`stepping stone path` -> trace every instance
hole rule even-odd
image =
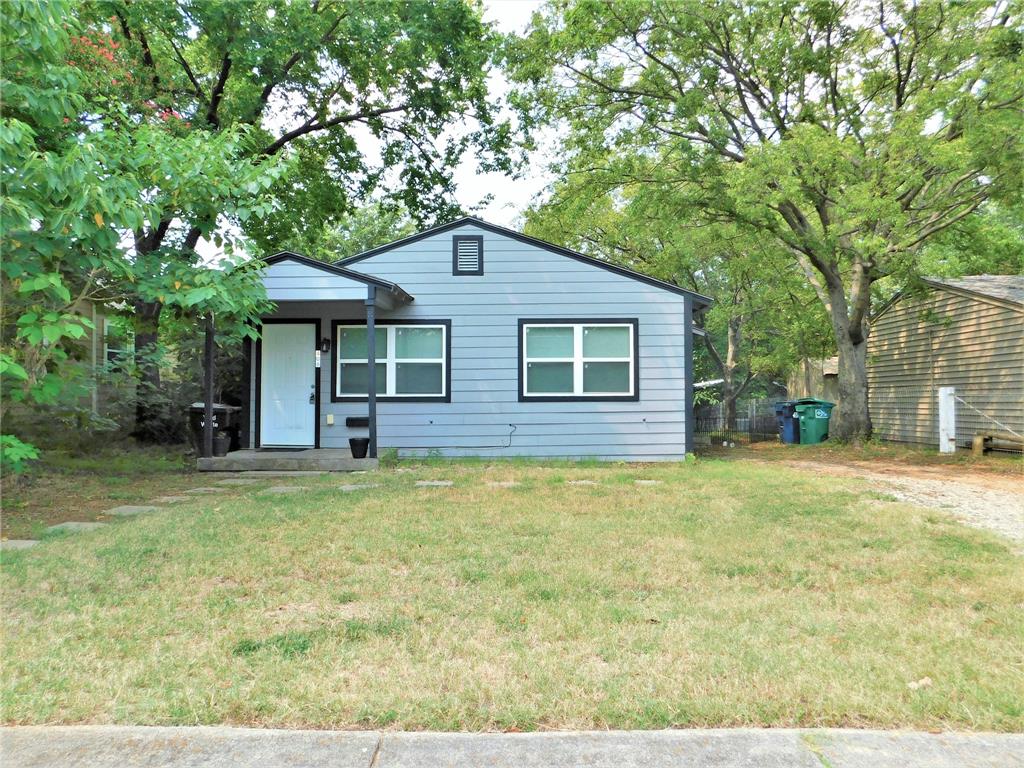
[[[94,522],[66,522],[56,525],[50,526],[45,530],[53,532],[73,532],[90,530],[105,527],[106,523]]]
[[[171,495],[167,496],[158,497],[152,500],[152,503],[157,504],[173,504],[193,500],[189,497],[180,495]]]
[[[649,486],[658,485],[662,484],[662,481],[658,480],[643,479],[639,479],[634,481],[636,485]]]
[[[188,494],[196,495],[203,494],[220,493],[223,489],[219,488],[209,487],[199,487],[183,491],[183,493]]]
[[[337,488],[343,492],[353,492],[368,489],[379,487],[379,484],[349,484],[345,485],[342,485]]]
[[[130,516],[147,513],[156,512],[159,508],[155,506],[143,505],[124,505],[105,510],[102,514],[117,516]]]
[[[217,481],[216,485],[225,486],[246,486],[256,484],[260,481],[255,479],[239,478],[231,478]]]
[[[584,485],[589,486],[597,485],[597,482],[592,480],[587,480],[571,480],[566,482],[570,485],[575,485],[580,486]]]
[[[420,480],[415,483],[416,487],[449,487],[453,486],[453,481],[445,480]]]
[[[516,481],[490,481],[486,483],[489,487],[502,488],[508,488],[516,486],[520,484]]]
[[[276,470],[272,471],[256,470],[243,472],[244,475],[256,478],[263,477],[289,477],[312,476],[317,476],[325,474],[327,470]]]
[[[38,544],[39,540],[6,540],[1,542],[0,543],[0,550],[21,550],[30,548]]]
[[[276,494],[285,494],[308,490],[304,487],[300,486],[273,486],[268,488],[266,492]]]

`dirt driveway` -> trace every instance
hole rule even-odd
[[[880,490],[890,493],[902,502],[948,512],[967,524],[993,531],[1013,541],[1017,552],[1024,554],[1024,473],[1013,475],[989,473],[960,466],[916,466],[904,464],[882,464],[876,461],[858,461],[782,460],[789,466],[837,475],[859,477],[878,483]]]

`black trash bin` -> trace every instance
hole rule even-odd
[[[237,430],[237,423],[240,407],[215,402],[212,407],[214,436],[216,440],[217,432],[224,432],[230,435]],[[189,435],[192,446],[197,454],[201,454],[203,446],[203,434],[205,423],[205,404],[201,402],[193,402],[189,408]]]

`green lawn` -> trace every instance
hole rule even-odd
[[[859,481],[818,476],[760,463],[704,460],[683,465],[649,466],[493,463],[418,464],[364,475],[289,478],[310,490],[286,496],[248,487],[3,556],[2,708],[6,723],[222,723],[292,727],[391,727],[443,729],[636,728],[754,725],[1024,729],[1024,561],[993,536],[961,526],[942,514],[897,504]],[[452,479],[453,488],[415,488],[416,479]],[[379,482],[380,488],[341,494],[338,485]],[[515,479],[515,488],[490,487],[487,482]],[[636,486],[639,477],[663,480],[661,485]],[[597,485],[569,485],[584,477]]]

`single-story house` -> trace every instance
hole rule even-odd
[[[692,450],[693,318],[710,305],[711,299],[649,276],[468,216],[330,264],[285,251],[267,258],[263,280],[276,311],[263,318],[261,336],[250,352],[248,403],[242,431],[242,445],[249,450],[311,448],[344,451],[353,437],[370,437],[369,457],[391,448],[401,455],[569,457],[648,461],[680,459]]]
[[[980,275],[953,279],[925,278],[922,291],[899,295],[874,317],[868,343],[869,407],[875,435],[887,440],[936,446],[938,442],[938,387],[955,387],[956,444],[969,447],[976,433],[1007,433],[1024,435],[1024,276],[1000,275]]]

